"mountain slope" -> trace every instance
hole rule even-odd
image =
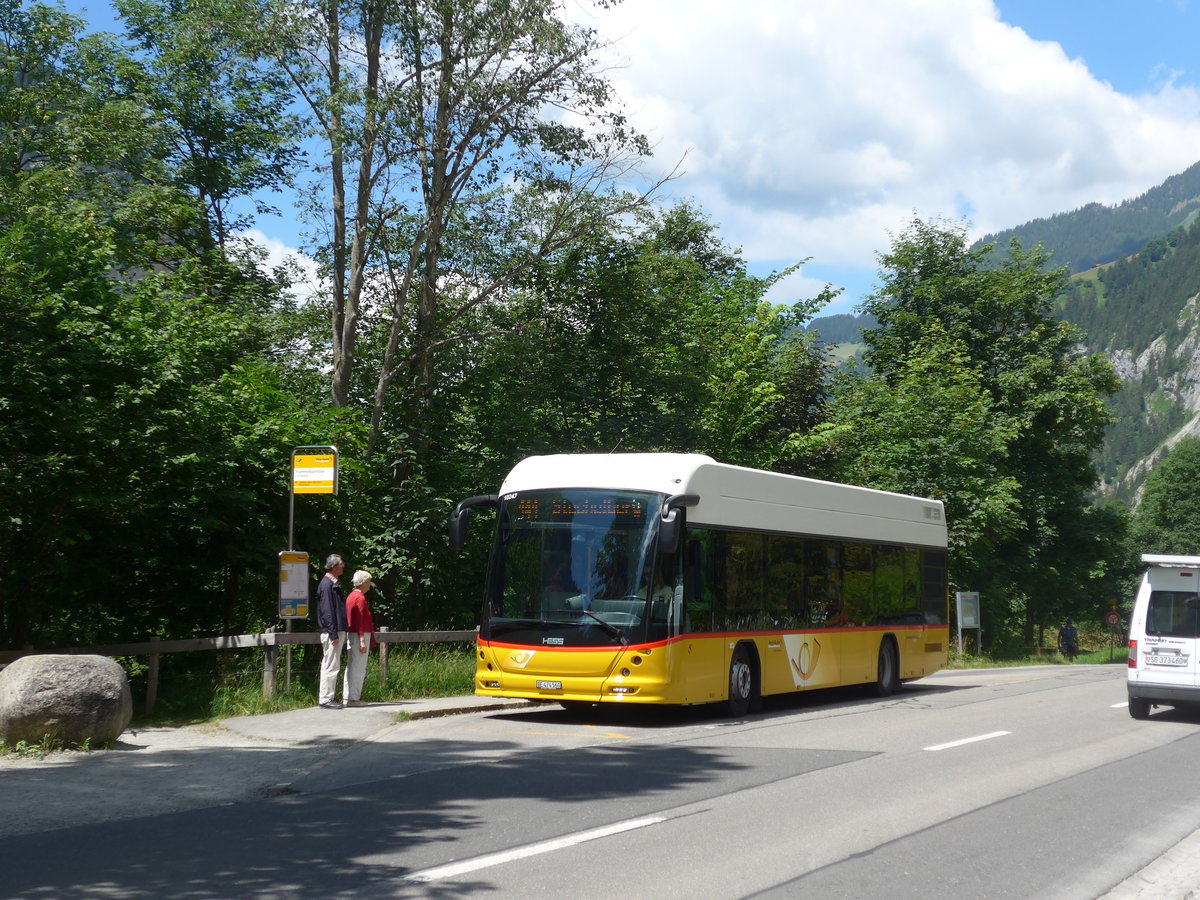
[[[1146,474],[1178,438],[1200,431],[1200,318],[1196,307],[1200,296],[1200,222],[1148,242],[1139,253],[1075,277],[1057,305],[1059,316],[1084,328],[1086,349],[1109,357],[1124,385],[1110,404],[1117,421],[1110,427],[1099,463],[1106,493],[1128,500],[1134,499]]]
[[[1052,252],[1054,265],[1068,265],[1071,272],[1077,273],[1140,251],[1147,242],[1165,235],[1174,228],[1189,224],[1200,211],[1200,162],[1181,173],[1171,177],[1142,195],[1114,206],[1091,203],[1079,209],[1032,221],[982,238],[979,243],[994,243],[998,251],[1003,252],[1015,237],[1026,250],[1039,243]]]

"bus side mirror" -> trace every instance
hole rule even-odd
[[[684,495],[673,495],[665,500],[662,507],[659,530],[659,551],[664,554],[674,554],[678,548],[682,522],[679,516],[679,509],[683,507],[689,507],[697,505],[700,500],[699,495],[691,494]]]
[[[498,504],[498,495],[478,495],[460,501],[453,510],[449,520],[449,541],[451,549],[457,552],[461,552],[465,545],[466,530],[470,518],[474,510],[480,508],[496,508]]]

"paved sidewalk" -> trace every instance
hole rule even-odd
[[[224,719],[219,723],[225,729],[247,737],[307,744],[326,742],[342,743],[364,740],[383,729],[396,724],[399,717],[406,716],[412,720],[531,705],[530,701],[468,696],[375,703],[362,707],[331,710],[313,707],[272,714]]]
[[[1200,896],[1200,830],[1185,838],[1157,859],[1097,900],[1198,900]]]

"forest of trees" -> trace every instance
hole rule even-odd
[[[948,504],[954,588],[985,593],[989,640],[1021,646],[1063,614],[1085,619],[1119,598],[1132,562],[1127,513],[1091,502],[1115,376],[1103,358],[1079,353],[1080,334],[1053,314],[1066,277],[1039,251],[1017,254],[998,268],[958,224],[914,219],[881,258],[880,291],[867,303],[866,370],[835,372],[808,323],[829,297],[781,307],[763,299],[779,277],[755,278],[700,208],[655,199],[662,178],[645,172],[648,147],[599,70],[595,35],[564,23],[553,0],[398,0],[334,6],[295,0],[116,0],[124,33],[94,36],[58,7],[0,2],[0,341],[0,434],[0,647],[44,647],[254,631],[276,622],[276,554],[286,547],[290,450],[297,445],[336,444],[342,467],[339,496],[296,499],[296,546],[319,558],[334,550],[377,575],[376,622],[405,628],[474,626],[485,552],[450,556],[444,526],[456,499],[493,490],[512,463],[533,452],[698,451],[727,462],[937,497]],[[293,270],[271,270],[243,234],[270,203],[294,196],[322,280],[298,292]]]

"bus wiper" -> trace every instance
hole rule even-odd
[[[619,640],[623,646],[627,645],[628,641],[624,633],[615,626],[597,616],[589,610],[584,609],[579,611],[584,615],[586,615],[598,623],[607,631]]]

